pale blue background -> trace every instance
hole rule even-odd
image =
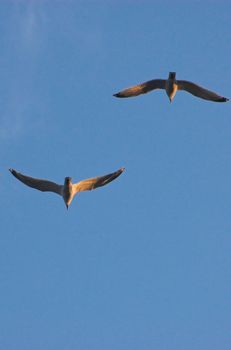
[[[169,2],[117,1],[0,1],[0,191],[1,195],[0,272],[0,349],[7,350],[89,350],[134,350],[147,349],[170,350],[230,350],[231,346],[231,129],[231,105],[201,100],[180,91],[171,105],[165,93],[158,91],[132,99],[115,99],[112,94],[128,86],[151,79],[168,77],[168,71],[176,71],[179,79],[191,80],[231,98],[231,1]],[[12,167],[26,174],[62,183],[65,176],[72,176],[74,181],[114,171],[123,165],[127,171],[107,187],[77,196],[67,211],[61,197],[36,191],[17,181],[7,170]]]

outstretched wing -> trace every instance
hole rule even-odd
[[[221,96],[196,84],[188,81],[181,80],[177,80],[178,91],[179,90],[184,90],[198,97],[203,99],[212,101],[217,102],[225,102],[229,101],[229,99]]]
[[[54,192],[60,195],[61,195],[62,187],[62,186],[50,181],[40,179],[36,179],[22,174],[13,169],[9,169],[10,172],[19,180],[28,186],[33,188],[44,192],[48,191],[50,192]]]
[[[113,96],[121,98],[132,97],[137,96],[141,94],[144,94],[156,89],[165,89],[165,86],[166,80],[162,79],[154,79],[132,87],[128,88],[117,93],[113,95]]]
[[[126,168],[121,168],[115,172],[104,176],[101,176],[84,180],[83,180],[79,182],[74,185],[75,191],[76,192],[86,191],[95,189],[95,188],[103,186],[109,183],[121,175],[121,174],[125,169]]]

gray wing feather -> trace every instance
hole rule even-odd
[[[141,94],[144,94],[156,89],[165,89],[166,80],[162,79],[154,79],[132,87],[128,88],[117,93],[112,96],[123,98],[137,96]]]
[[[86,179],[79,182],[74,185],[75,187],[75,192],[78,192],[92,190],[98,187],[104,186],[112,181],[122,174],[122,172],[126,169],[122,168],[115,172],[104,176],[100,176],[93,178]]]
[[[35,189],[45,192],[54,192],[60,195],[61,195],[62,187],[62,185],[59,185],[53,182],[46,180],[33,178],[22,174],[13,169],[9,169],[9,170],[15,177],[26,185]]]
[[[230,99],[221,96],[196,84],[188,81],[182,80],[177,80],[178,91],[179,90],[184,90],[198,97],[203,99],[212,101],[217,102],[226,102]]]

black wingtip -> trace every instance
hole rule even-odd
[[[124,98],[129,97],[129,96],[122,94],[124,93],[119,92],[112,95],[115,97],[120,98]]]
[[[11,168],[9,170],[13,176],[17,178],[18,180],[19,178],[19,173],[15,170]]]
[[[125,167],[123,167],[119,169],[115,172],[115,178],[120,176],[125,170]]]
[[[116,172],[111,175],[116,175],[116,177],[120,176],[125,170],[125,167],[122,167],[116,171],[114,171]]]
[[[227,102],[231,100],[228,98],[223,97],[219,99],[218,102]]]
[[[11,168],[9,170],[14,177],[18,178],[18,174],[17,171]]]
[[[115,97],[120,97],[119,93],[116,93],[112,95]]]

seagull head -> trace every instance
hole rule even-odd
[[[169,79],[175,80],[176,74],[176,72],[169,72]]]
[[[65,183],[66,185],[71,183],[72,182],[72,178],[70,177],[65,177]]]

